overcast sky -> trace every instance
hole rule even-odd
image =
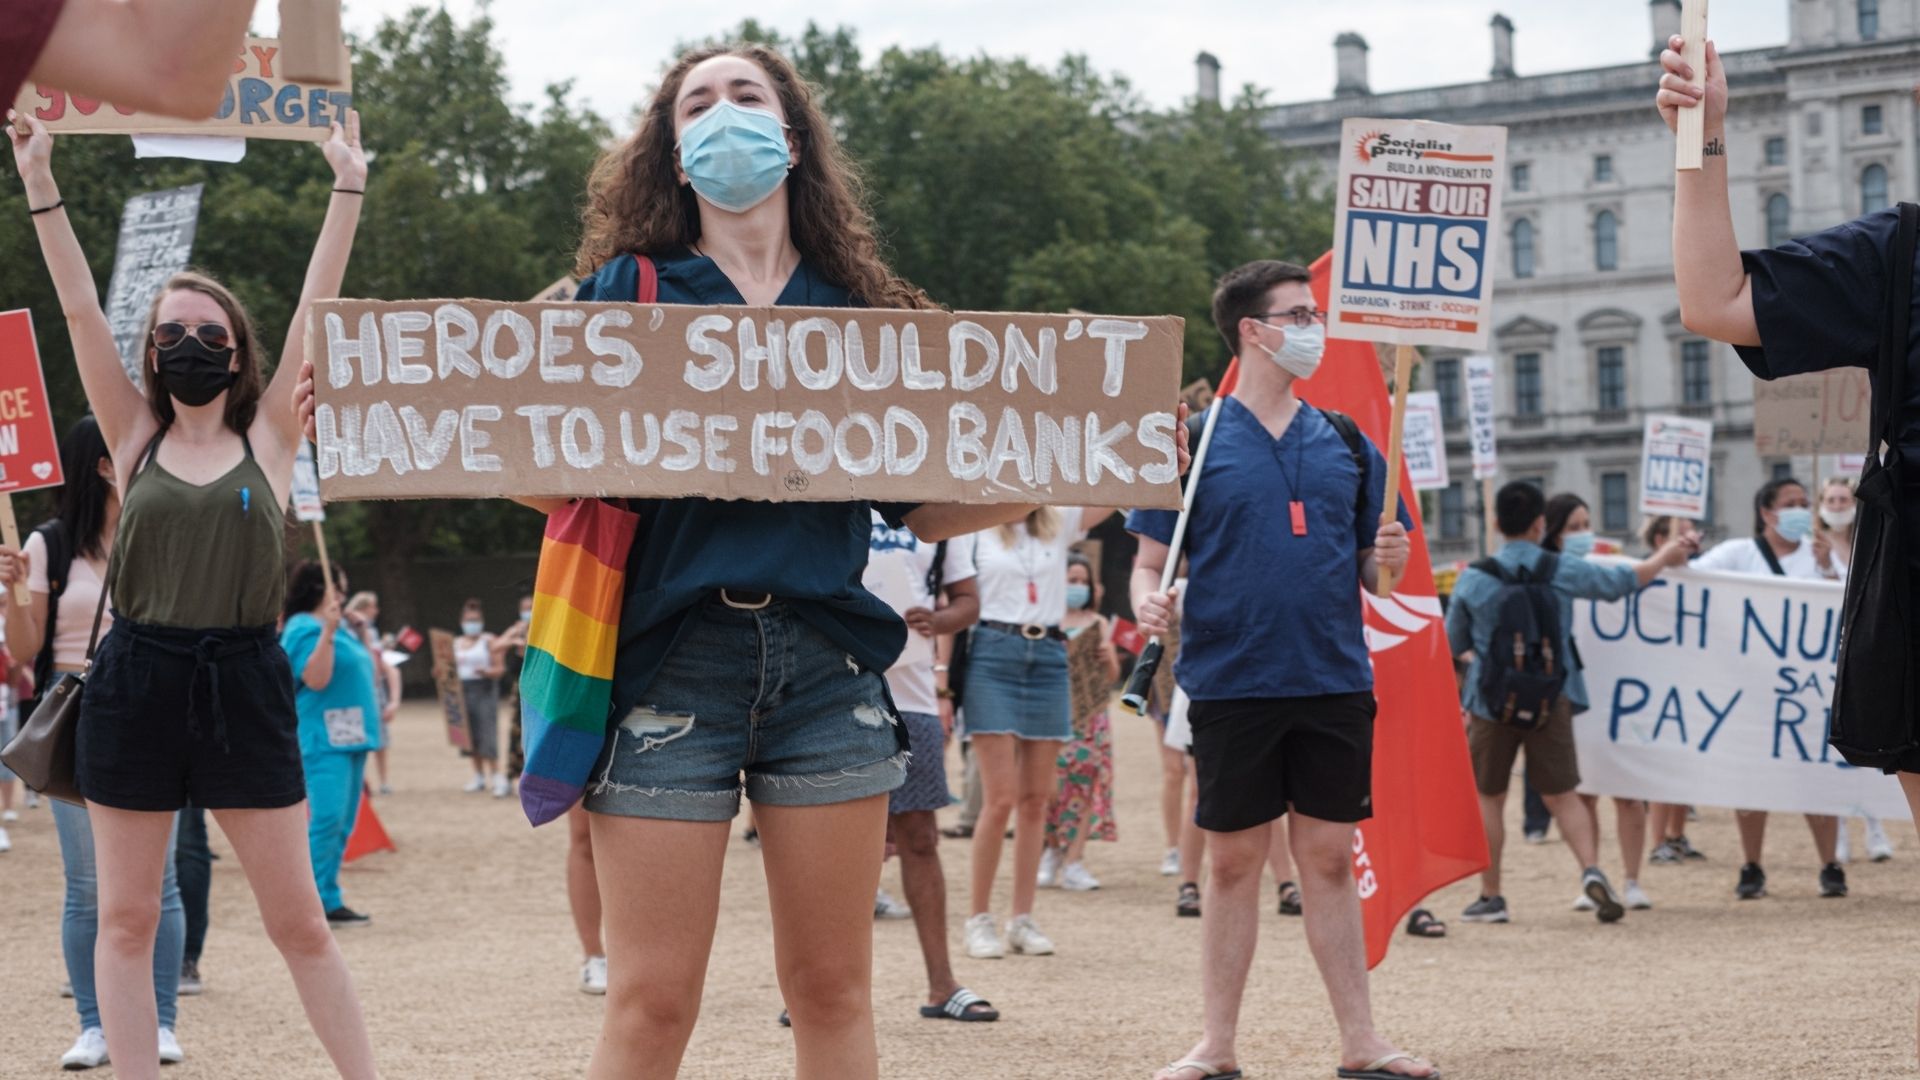
[[[1647,0],[1186,0],[1067,0],[1049,3],[1024,0],[764,0],[754,3],[706,0],[668,4],[645,0],[495,0],[492,7],[517,98],[532,101],[548,83],[571,78],[584,99],[607,116],[621,120],[637,105],[677,43],[718,33],[751,16],[793,35],[811,20],[825,27],[851,26],[867,56],[891,45],[938,47],[951,54],[1019,55],[1048,66],[1067,53],[1085,53],[1101,71],[1123,75],[1156,107],[1172,107],[1194,92],[1193,58],[1204,49],[1219,57],[1228,94],[1249,82],[1268,90],[1276,103],[1326,98],[1334,85],[1333,38],[1342,31],[1357,31],[1369,40],[1372,87],[1378,91],[1471,82],[1484,78],[1491,62],[1489,19],[1500,10],[1516,24],[1516,68],[1524,75],[1632,62],[1648,57],[1652,39]],[[1785,43],[1789,0],[1716,0],[1713,35],[1728,50]],[[363,32],[420,0],[345,0],[348,25]],[[257,27],[277,25],[275,0],[262,0]],[[475,0],[444,0],[461,19],[475,11]]]

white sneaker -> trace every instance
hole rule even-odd
[[[1837,836],[1835,861],[1842,866],[1850,863],[1850,842],[1848,824],[1844,819],[1840,823]]]
[[[1060,876],[1060,887],[1068,891],[1092,891],[1100,888],[1101,884],[1080,860],[1066,866]]]
[[[1033,956],[1052,955],[1055,950],[1054,943],[1035,925],[1030,914],[1015,917],[1007,926],[1007,942],[1012,951]]]
[[[158,1059],[161,1064],[177,1064],[184,1061],[184,1053],[173,1030],[163,1027],[158,1029]]]
[[[38,808],[41,802],[40,798],[37,793],[30,789],[26,791],[24,805],[26,809],[31,810]]]
[[[969,917],[964,930],[965,942],[968,956],[975,959],[997,959],[1005,957],[1005,948],[996,929],[994,918],[989,912]]]
[[[1051,888],[1058,886],[1062,857],[1062,853],[1057,849],[1049,847],[1044,849],[1040,863],[1036,883],[1038,888]]]
[[[1652,902],[1641,888],[1637,881],[1629,880],[1624,883],[1623,898],[1627,907],[1632,910],[1650,910],[1653,906]]]
[[[91,1027],[83,1030],[74,1044],[61,1058],[61,1068],[69,1070],[81,1070],[94,1068],[107,1064],[109,1060],[107,1045],[102,1028]]]
[[[512,783],[505,775],[496,777],[492,789],[493,796],[497,798],[505,798],[512,794]]]
[[[11,842],[6,830],[0,827],[0,852],[5,852],[11,850]]]
[[[464,793],[479,793],[484,791],[486,787],[486,782],[482,777],[476,774],[470,778],[466,785],[462,789]]]
[[[904,920],[912,917],[912,911],[907,904],[893,897],[884,888],[876,891],[875,908],[875,918],[887,920]]]
[[[4,811],[0,811],[0,822],[9,823],[13,823],[19,820],[19,813],[11,808]]]
[[[383,783],[378,786],[377,794],[381,796],[391,796],[393,793],[393,789],[390,784]]]
[[[1590,912],[1595,911],[1597,907],[1596,903],[1583,892],[1577,898],[1571,906],[1573,911],[1580,912]]]
[[[1867,822],[1867,836],[1869,856],[1872,862],[1878,863],[1892,860],[1894,848],[1882,824],[1879,819],[1868,817]]]
[[[1180,854],[1178,848],[1171,848],[1166,853],[1160,865],[1160,875],[1164,877],[1173,877],[1178,875],[1181,869]]]
[[[579,988],[581,992],[592,995],[605,995],[607,991],[607,962],[605,957],[597,956],[586,959],[581,972]]]

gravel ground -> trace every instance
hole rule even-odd
[[[1506,890],[1519,921],[1509,926],[1464,926],[1454,918],[1476,893],[1471,882],[1447,888],[1427,905],[1456,925],[1446,941],[1399,938],[1373,981],[1376,1014],[1385,1033],[1442,1064],[1451,1079],[1901,1076],[1913,1071],[1915,896],[1920,894],[1920,846],[1906,822],[1891,825],[1900,853],[1890,864],[1853,866],[1851,899],[1818,899],[1815,858],[1801,822],[1783,815],[1774,822],[1769,900],[1735,903],[1737,843],[1730,813],[1709,810],[1692,834],[1711,861],[1644,872],[1656,908],[1609,928],[1569,909],[1578,881],[1562,844],[1513,847]],[[392,794],[378,808],[400,851],[364,859],[344,874],[348,903],[374,914],[374,925],[341,934],[368,1011],[384,1075],[391,1077],[568,1077],[581,1075],[600,1022],[601,1001],[574,990],[579,962],[563,889],[564,828],[528,829],[515,802],[459,792],[464,775],[427,706],[410,706],[396,725]],[[1149,722],[1116,715],[1121,842],[1097,846],[1089,861],[1106,886],[1093,894],[1043,893],[1036,918],[1059,943],[1056,957],[958,962],[960,978],[1001,1007],[1006,1019],[992,1026],[920,1021],[921,968],[911,922],[877,924],[875,998],[885,1075],[912,1078],[1142,1077],[1189,1046],[1196,1032],[1198,921],[1174,918],[1172,884],[1159,876],[1158,765]],[[215,864],[212,931],[202,963],[208,993],[182,1002],[179,1032],[189,1061],[166,1071],[170,1080],[333,1075],[301,1014],[289,978],[261,932],[240,869],[230,856]],[[49,813],[25,812],[0,871],[0,1078],[51,1076],[76,1030],[59,950],[60,862]],[[703,1012],[682,1075],[721,1078],[792,1075],[790,1039],[773,1021],[779,1009],[757,851],[735,842]],[[1268,909],[1242,1022],[1242,1065],[1256,1079],[1331,1077],[1336,1053],[1335,1031],[1297,920]],[[944,845],[954,913],[963,906],[965,844]]]

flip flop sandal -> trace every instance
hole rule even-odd
[[[1278,887],[1279,899],[1278,912],[1284,916],[1299,916],[1303,914],[1302,895],[1298,885],[1290,880],[1282,883]]]
[[[920,1016],[927,1019],[941,1020],[946,1019],[962,1022],[991,1022],[999,1020],[999,1014],[990,1003],[963,986],[957,990],[940,1006],[924,1005],[919,1008]]]
[[[1415,1077],[1411,1074],[1391,1071],[1385,1067],[1398,1062],[1422,1063],[1420,1058],[1406,1052],[1398,1052],[1378,1059],[1362,1069],[1338,1068],[1336,1074],[1342,1080],[1441,1080],[1441,1073],[1436,1070],[1423,1077]]]
[[[1406,927],[1406,933],[1410,936],[1425,938],[1444,938],[1447,934],[1447,923],[1437,919],[1428,909],[1420,908],[1412,912]]]
[[[1184,1059],[1169,1064],[1165,1070],[1177,1072],[1183,1069],[1195,1069],[1202,1073],[1200,1080],[1243,1080],[1244,1072],[1238,1068],[1223,1070],[1212,1064],[1195,1059]]]

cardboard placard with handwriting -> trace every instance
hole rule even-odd
[[[1756,449],[1762,456],[1831,453],[1864,453],[1869,446],[1871,415],[1871,387],[1866,369],[1850,367],[1770,381],[1755,380],[1754,429]]]
[[[1174,509],[1180,505],[1176,433],[1183,319],[893,310],[420,300],[399,302],[340,300],[316,304],[307,327],[309,356],[315,357],[317,461],[327,500],[523,496],[703,497],[771,501],[892,500],[955,503],[1026,503]]]
[[[472,741],[463,688],[458,677],[455,655],[455,637],[451,632],[432,628],[429,632],[432,661],[432,672],[436,689],[442,704],[449,744],[461,750],[471,749]]]

